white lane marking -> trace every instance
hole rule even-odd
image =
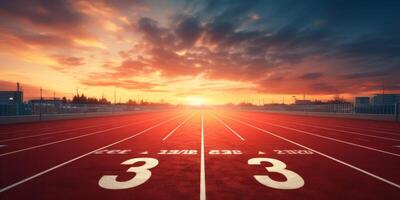
[[[8,145],[0,145],[0,149],[2,147],[6,147]]]
[[[200,181],[200,200],[206,200],[206,193],[205,176],[205,163],[204,146],[204,121],[203,112],[202,110],[201,121],[201,164]]]
[[[192,117],[194,115],[192,115],[190,116],[180,124],[174,129],[166,136],[162,139],[164,141],[178,129]]]
[[[240,139],[243,141],[246,140],[241,136],[235,131],[225,123],[216,116],[213,116],[214,118],[222,124],[233,133]]]
[[[64,142],[81,138],[101,133],[106,132],[117,129],[133,125],[143,123],[150,120],[143,120],[143,121],[131,123],[124,125],[107,129],[90,133],[73,137],[64,139],[39,145],[33,146],[26,148],[0,154],[0,157],[17,153],[25,151],[39,148],[55,144]]]
[[[95,153],[96,152],[110,147],[128,140],[140,135],[163,124],[176,118],[176,117],[167,120],[159,123],[155,125],[140,132],[123,139],[118,141],[102,147],[89,152],[80,156],[74,158],[65,162],[38,173],[34,175],[21,180],[17,182],[0,189],[0,193],[8,190],[26,182],[33,179],[52,171],[56,169],[66,165],[80,159]]]
[[[138,153],[141,154],[148,154],[148,151],[143,151],[145,152]]]
[[[327,130],[335,131],[340,132],[353,134],[366,136],[367,137],[379,138],[379,139],[395,141],[400,141],[400,139],[396,139],[387,137],[373,135],[369,134],[365,134],[352,131],[341,130],[332,128],[325,127],[313,125],[307,125],[302,123],[292,122],[288,122],[290,123],[297,124],[302,126],[306,126],[316,128]]]
[[[313,152],[329,159],[337,162],[344,165],[356,170],[367,175],[391,185],[395,187],[400,188],[400,185],[384,178],[367,171],[350,164],[341,160],[337,159],[333,157],[318,151],[306,146],[300,144],[286,138],[277,134],[271,132],[258,127],[254,126],[250,124],[239,120],[233,119],[234,120],[238,122],[246,125],[256,129],[265,133],[267,133],[271,135],[303,148]]]
[[[330,125],[332,124],[328,125],[328,127],[344,128],[349,129],[365,131],[377,133],[381,133],[386,134],[395,135],[399,136],[400,134],[400,133],[394,132],[390,132],[390,130],[385,129],[387,130],[380,129],[382,130],[372,129],[366,129],[354,127],[344,126]],[[316,124],[310,123],[301,123],[304,124],[310,125],[314,125]],[[294,123],[298,123],[300,122],[288,121],[287,122]],[[280,120],[275,120],[278,121]]]
[[[260,151],[258,153],[259,155],[263,155],[267,153]]]
[[[6,139],[0,140],[0,142],[12,141],[24,139],[29,138],[37,137],[41,136],[54,134],[67,132],[79,130],[93,128],[104,126],[112,124],[118,124],[118,122],[111,122],[113,123],[109,123],[100,125],[95,125],[83,127],[72,129],[62,130],[58,131],[50,132],[39,134],[31,135],[27,136],[23,136],[19,137]]]
[[[395,145],[397,146],[393,146],[396,147],[400,148],[400,145]]]
[[[306,131],[301,130],[284,126],[258,120],[252,119],[247,118],[247,119],[255,121],[273,126],[280,127],[286,129],[291,130],[318,137],[334,141],[345,144],[362,148],[378,152],[386,154],[395,156],[400,157],[400,154],[398,154],[391,152],[386,151],[370,147],[354,143],[329,137]],[[244,118],[243,116],[242,118]]]

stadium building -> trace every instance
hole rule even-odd
[[[400,94],[378,94],[372,97],[372,103],[375,104],[393,104],[400,103]]]

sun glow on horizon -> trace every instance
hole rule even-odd
[[[189,96],[191,97],[186,97],[185,102],[186,105],[197,106],[206,105],[206,103],[207,103],[205,99],[200,97],[194,96]]]

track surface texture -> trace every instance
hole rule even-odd
[[[190,109],[147,112],[126,115],[35,123],[7,125],[0,126],[0,199],[181,199],[291,199],[400,199],[400,123],[366,120],[303,116],[232,110]]]

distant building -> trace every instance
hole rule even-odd
[[[17,86],[16,91],[0,91],[0,116],[4,116],[23,115],[30,114],[30,112],[29,108],[24,105],[23,100],[23,92],[21,91],[19,83],[17,83]]]
[[[295,102],[296,105],[308,105],[312,103],[311,100],[300,100],[296,99]]]
[[[0,91],[0,104],[10,104],[23,103],[23,92],[21,91]]]
[[[0,91],[0,104],[22,104],[23,102],[23,93],[20,89],[19,83],[17,83],[17,90],[15,91]]]
[[[358,104],[356,105],[361,104],[369,104],[370,102],[370,97],[355,97],[355,104]]]
[[[372,103],[375,104],[393,104],[400,103],[400,94],[378,94],[372,97]]]
[[[63,104],[63,100],[61,99],[41,99],[43,100],[37,99],[31,99],[33,100],[29,100],[30,105],[31,104],[38,105],[42,104],[43,105],[59,105]]]

